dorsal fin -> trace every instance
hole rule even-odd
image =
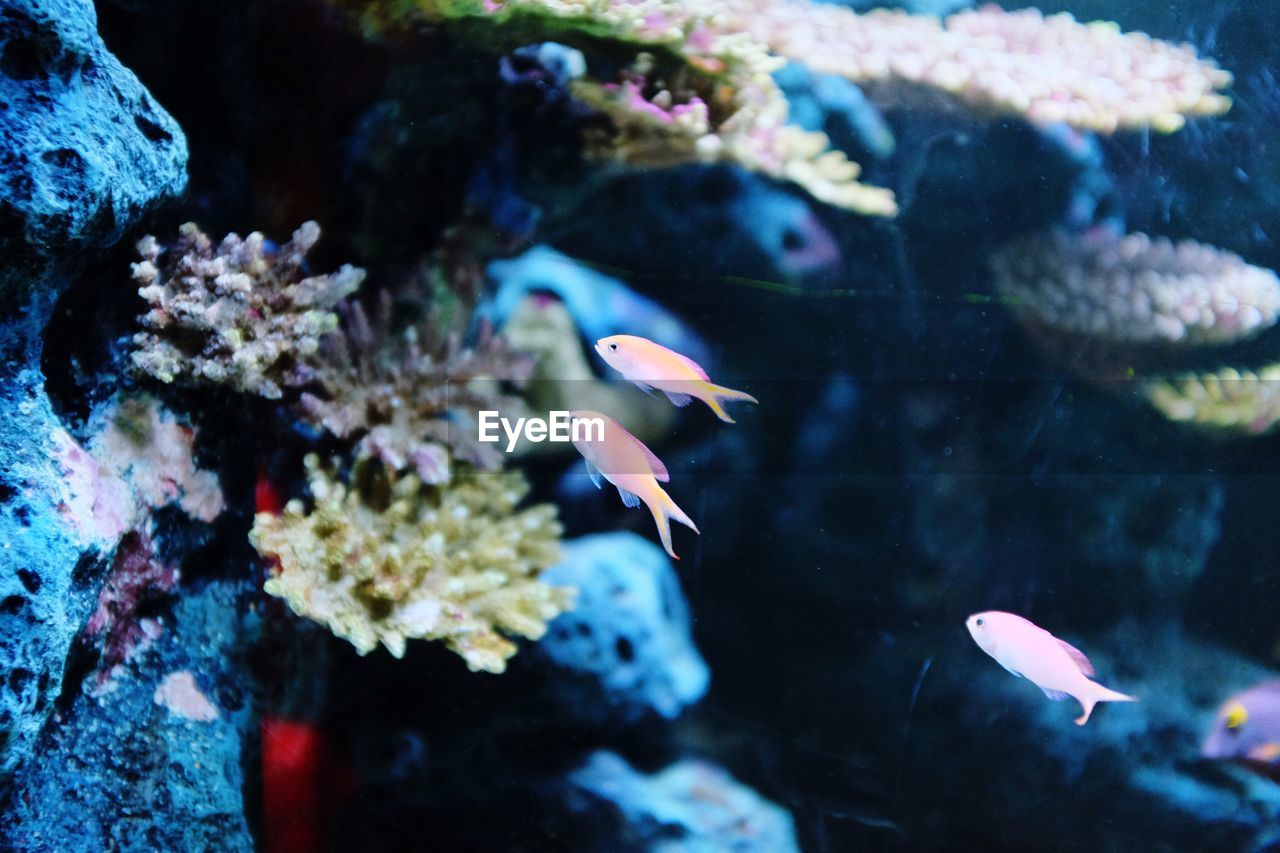
[[[704,381],[710,381],[709,377],[705,370],[698,364],[690,358],[672,350],[667,350],[678,360],[690,368]]]
[[[1095,676],[1095,671],[1089,659],[1080,651],[1068,643],[1055,637],[1057,641],[1085,676],[1090,677]]]
[[[636,438],[636,443],[643,453],[648,464],[656,480],[660,482],[669,482],[669,474],[664,464],[650,449]]]

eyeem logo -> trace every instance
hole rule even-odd
[[[521,417],[516,419],[514,424],[498,412],[485,410],[478,412],[478,441],[485,443],[496,443],[500,441],[499,427],[507,437],[506,453],[513,452],[521,436],[534,443],[545,441],[558,442],[603,441],[605,425],[602,418],[573,418],[571,411],[551,411],[547,419],[536,417]]]

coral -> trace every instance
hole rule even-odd
[[[1177,243],[1140,234],[1118,236],[1099,228],[1078,236],[1060,232],[1030,235],[1005,246],[991,258],[998,290],[1024,318],[1051,329],[1119,343],[1200,345],[1228,343],[1255,335],[1274,324],[1280,314],[1280,281],[1273,272],[1247,264],[1237,255],[1191,241]]]
[[[578,589],[576,608],[554,619],[536,653],[550,661],[562,674],[554,691],[558,702],[570,716],[596,722],[612,720],[633,721],[650,714],[670,720],[706,693],[710,671],[692,641],[690,612],[672,564],[660,547],[633,532],[591,535],[564,543],[562,559],[542,576],[546,582]]]
[[[141,239],[137,247],[142,260],[132,266],[139,293],[152,307],[140,320],[146,330],[135,335],[134,367],[166,384],[180,380],[196,383],[225,384],[236,390],[279,399],[283,387],[301,385],[313,377],[306,359],[317,350],[319,338],[337,327],[334,305],[357,289],[364,277],[364,271],[345,264],[334,274],[304,277],[305,257],[320,237],[320,228],[309,221],[295,231],[291,240],[276,250],[268,246],[262,233],[254,232],[245,239],[231,233],[217,246],[192,222],[182,226],[177,244],[165,251],[153,236]]]
[[[617,835],[606,847],[614,849],[642,849],[663,853],[678,851],[799,851],[792,818],[789,812],[733,779],[726,771],[705,761],[685,759],[648,776],[636,770],[619,755],[606,751],[597,751],[568,777],[580,809],[604,808],[617,826]]]
[[[1230,100],[1217,92],[1231,84],[1232,76],[1212,62],[1199,59],[1191,46],[1166,43],[1139,33],[1122,33],[1116,25],[1103,22],[1080,24],[1067,14],[1045,16],[1036,9],[1007,12],[993,5],[960,12],[945,19],[880,9],[862,15],[837,5],[788,0],[729,0],[728,28],[739,27],[776,53],[820,71],[839,75],[868,88],[872,97],[885,103],[912,102],[931,95],[947,96],[984,115],[1021,117],[1038,124],[1062,123],[1103,133],[1149,127],[1164,134],[1180,129],[1187,117],[1217,115],[1229,109]]]
[[[25,853],[50,850],[199,850],[250,851],[255,848],[245,815],[253,763],[244,759],[256,750],[255,685],[246,655],[259,637],[260,621],[254,613],[251,581],[219,581],[185,591],[173,606],[173,628],[137,654],[112,691],[91,696],[72,689],[64,696],[57,723],[46,728],[39,741],[39,760],[26,763],[14,777],[0,812],[0,848]]]
[[[501,467],[503,454],[493,445],[478,442],[476,414],[481,409],[498,410],[515,417],[525,406],[519,398],[502,392],[502,381],[522,382],[532,372],[532,359],[508,350],[503,339],[484,330],[470,348],[460,348],[456,336],[441,334],[439,321],[432,317],[399,331],[393,328],[391,298],[384,292],[372,321],[358,302],[344,306],[342,331],[325,337],[316,361],[320,393],[303,392],[298,404],[305,418],[343,439],[358,438],[357,456],[377,459],[397,470],[412,468],[426,485],[448,481],[450,457],[490,471]]]
[[[547,621],[572,605],[573,591],[550,586],[538,577],[557,558],[560,527],[550,504],[516,510],[528,487],[516,472],[485,473],[458,463],[448,487],[425,486],[413,473],[396,474],[370,459],[356,464],[346,485],[313,455],[306,460],[315,506],[308,511],[298,499],[290,502],[281,516],[258,513],[250,539],[262,555],[279,560],[279,571],[265,583],[268,593],[284,598],[295,612],[322,623],[365,655],[381,642],[395,657],[403,656],[408,638],[441,639],[473,669],[501,673],[517,646],[500,632],[536,639],[544,633]]]
[[[570,82],[571,94],[611,119],[611,130],[589,135],[586,148],[596,158],[624,165],[668,167],[685,163],[732,163],[799,185],[819,200],[869,215],[891,216],[897,213],[892,191],[859,183],[860,167],[829,146],[826,136],[786,124],[787,103],[770,74],[782,64],[764,46],[724,26],[720,3],[649,0],[640,3],[531,0],[503,3],[415,0],[369,4],[348,4],[374,32],[400,29],[420,21],[451,22],[490,43],[506,41],[508,50],[533,40],[553,41],[584,52],[589,73]],[[609,79],[590,77],[593,61],[603,57]]]
[[[12,0],[0,12],[0,144],[0,208],[6,225],[0,229],[0,249],[5,253],[22,248],[49,257],[66,250],[110,245],[157,199],[179,195],[186,185],[187,144],[181,129],[99,39],[95,9],[89,0]]]
[[[1189,423],[1211,430],[1255,436],[1270,432],[1280,421],[1280,363],[1251,370],[1225,368],[1211,372],[1168,380],[1155,380],[1143,383],[1142,390],[1147,401],[1170,420]]]

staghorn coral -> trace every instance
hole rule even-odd
[[[358,302],[342,305],[343,329],[324,338],[316,362],[320,392],[302,394],[298,403],[304,417],[342,439],[358,438],[357,457],[372,457],[399,471],[411,467],[425,484],[448,482],[450,457],[490,471],[501,467],[503,455],[494,445],[478,443],[475,413],[482,409],[496,409],[517,417],[525,407],[519,398],[501,393],[501,381],[524,381],[533,369],[532,359],[509,350],[502,339],[483,327],[478,339],[470,348],[461,348],[455,336],[440,332],[441,323],[432,315],[401,330],[394,329],[391,297],[383,291],[372,320]]]
[[[1218,92],[1232,83],[1232,75],[1211,61],[1199,59],[1191,46],[1167,43],[1140,33],[1125,33],[1109,22],[1078,23],[1069,13],[1046,16],[1034,9],[1007,12],[993,5],[963,11],[944,19],[879,8],[863,15],[837,5],[796,0],[727,0],[729,29],[741,29],[776,53],[820,71],[840,75],[868,88],[873,98],[889,105],[945,97],[985,115],[1024,118],[1039,125],[1060,122],[1103,133],[1145,128],[1167,133],[1181,129],[1187,117],[1218,115],[1230,108],[1230,100]]]
[[[1058,231],[1027,236],[1005,246],[991,258],[997,288],[1026,320],[1053,330],[1118,343],[1200,345],[1228,343],[1250,337],[1273,325],[1280,314],[1280,281],[1272,271],[1248,265],[1237,255],[1192,241],[1175,242],[1138,233],[1121,237],[1099,228],[1078,236]]]
[[[133,265],[133,276],[140,286],[139,293],[152,307],[140,320],[146,330],[135,335],[134,368],[165,383],[181,380],[196,383],[225,384],[236,390],[278,399],[283,387],[305,384],[313,374],[304,359],[316,351],[319,338],[337,327],[334,305],[359,287],[365,272],[346,264],[330,275],[308,276],[304,274],[305,257],[321,236],[317,223],[306,222],[294,233],[291,240],[277,249],[270,248],[261,232],[253,232],[245,240],[231,233],[217,247],[193,222],[182,225],[176,245],[165,251],[153,236],[145,237],[136,245],[142,260]]]
[[[502,633],[536,639],[545,632],[547,622],[571,606],[575,592],[540,581],[540,573],[558,559],[560,526],[551,504],[516,510],[528,488],[522,476],[514,472],[486,473],[458,464],[449,487],[427,486],[411,473],[397,474],[371,459],[355,464],[346,485],[313,454],[306,461],[315,506],[308,511],[300,501],[291,501],[281,516],[259,512],[249,538],[261,554],[279,561],[279,571],[266,582],[266,591],[287,601],[294,612],[322,623],[365,655],[380,643],[397,657],[403,656],[407,639],[439,639],[464,659],[470,669],[500,673],[517,646]]]
[[[1147,401],[1170,420],[1189,423],[1211,430],[1255,436],[1270,432],[1280,421],[1280,364],[1271,364],[1255,371],[1226,368],[1208,373],[1146,383],[1142,390]]]
[[[868,215],[893,216],[897,210],[891,190],[859,183],[860,167],[830,147],[826,135],[786,124],[787,102],[771,75],[784,61],[770,55],[766,46],[734,30],[724,18],[725,5],[713,0],[643,0],[634,3],[611,0],[516,0],[504,3],[484,0],[394,0],[369,4],[332,0],[360,15],[366,27],[375,32],[400,30],[424,22],[447,23],[484,41],[511,49],[532,41],[555,41],[584,52],[589,70],[595,58],[610,69],[608,79],[580,76],[568,85],[573,95],[613,120],[610,132],[588,134],[587,149],[595,158],[624,165],[668,167],[686,163],[730,163],[796,184],[823,201]]]

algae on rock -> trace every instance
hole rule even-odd
[[[250,539],[261,554],[278,561],[278,572],[265,584],[268,593],[285,599],[295,612],[319,622],[366,654],[382,643],[395,657],[403,656],[407,639],[441,639],[473,669],[499,673],[518,648],[505,634],[537,639],[546,631],[546,623],[572,605],[575,591],[544,583],[539,575],[558,559],[560,527],[553,505],[543,504],[517,510],[529,487],[517,472],[482,472],[457,462],[449,486],[426,486],[414,473],[395,473],[371,458],[355,463],[346,482],[312,454],[306,461],[315,506],[308,510],[300,500],[291,501],[280,516],[258,513]]]

